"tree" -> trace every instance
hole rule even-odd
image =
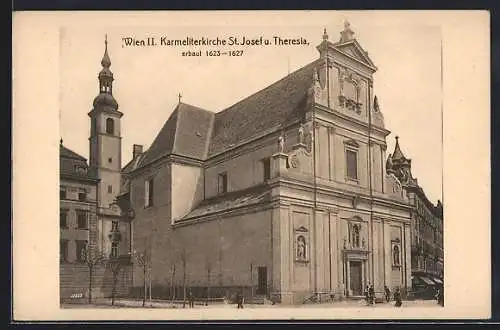
[[[207,266],[206,264],[207,272],[207,297],[206,304],[204,305],[208,306],[208,302],[210,298],[210,284],[211,266],[210,264],[207,260]]]
[[[144,307],[145,305],[147,293],[147,289],[146,274],[149,267],[149,261],[150,261],[146,252],[147,251],[141,252],[139,253],[134,250],[132,253],[132,255],[134,262],[138,264],[143,269],[144,289],[143,301],[142,306]]]
[[[111,300],[111,304],[114,305],[116,293],[116,289],[118,280],[118,276],[122,267],[122,262],[120,258],[116,256],[110,256],[110,257],[107,261],[106,265],[109,270],[111,271],[112,275],[112,285]]]
[[[173,304],[175,297],[175,288],[174,283],[176,267],[174,262],[172,270],[171,282],[172,292],[171,303]]]
[[[185,308],[186,300],[186,252],[184,249],[181,258],[182,258],[183,272],[183,308]]]
[[[96,249],[91,246],[87,245],[82,251],[82,259],[85,260],[89,270],[89,283],[88,292],[89,290],[88,299],[88,303],[91,304],[92,302],[92,293],[93,275],[94,269],[96,265],[100,263],[104,259],[102,252]]]

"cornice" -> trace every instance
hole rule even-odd
[[[174,229],[178,228],[192,225],[205,222],[216,220],[220,220],[233,217],[244,214],[261,212],[262,211],[271,210],[273,207],[271,201],[265,201],[239,207],[213,213],[208,215],[204,215],[190,218],[188,217],[176,221],[170,226]]]
[[[361,120],[346,115],[332,108],[327,107],[316,103],[316,108],[334,116],[335,117],[348,122],[349,123],[354,124],[361,128],[363,132],[369,132],[371,126],[371,130],[375,132],[380,134],[385,137],[389,135],[390,131],[384,128],[374,125],[372,121],[371,125],[365,122]],[[334,122],[336,121],[331,121]]]
[[[263,132],[262,133],[228,148],[225,150],[213,155],[205,160],[206,167],[210,167],[224,162],[228,159],[236,158],[236,157],[247,154],[266,146],[269,146],[269,142],[265,139],[271,139],[274,134],[278,134],[282,130],[286,130],[295,126],[301,121],[299,120],[295,120],[288,123],[284,126],[278,125]]]

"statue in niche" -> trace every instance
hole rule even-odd
[[[299,127],[298,134],[298,142],[299,144],[303,144],[304,142],[304,125],[301,123]]]
[[[353,238],[352,236],[353,245],[354,247],[359,248],[360,246],[360,230],[359,225],[354,225],[353,228]]]
[[[301,235],[297,237],[297,258],[301,260],[305,260],[306,258],[306,244],[305,237]]]
[[[363,236],[362,243],[362,248],[365,248],[366,246],[365,238]]]
[[[280,135],[278,138],[278,149],[279,147],[278,151],[279,153],[283,153],[284,149],[284,139],[283,135]]]
[[[394,245],[393,250],[393,264],[395,265],[399,265],[400,256],[399,247],[398,245]]]

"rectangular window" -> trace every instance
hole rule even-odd
[[[62,187],[60,189],[60,199],[62,200],[66,199],[66,188]]]
[[[108,185],[108,193],[110,193],[110,195],[113,191],[112,186],[110,185]]]
[[[357,157],[357,152],[352,150],[347,149],[346,152],[346,158],[347,174],[347,178],[353,180],[357,181],[358,179]]]
[[[218,192],[219,194],[223,194],[227,192],[227,173],[220,173],[218,176]]]
[[[68,251],[68,240],[64,239],[61,239],[60,242],[60,260],[63,261],[67,261]]]
[[[76,257],[78,262],[84,262],[86,261],[87,253],[87,241],[81,240],[77,240],[76,243]]]
[[[60,228],[68,228],[68,210],[60,210]]]
[[[263,177],[264,181],[266,181],[270,180],[271,176],[271,165],[270,158],[266,158],[262,160],[263,170]]]
[[[88,229],[88,212],[84,210],[78,210],[76,211],[77,217],[77,228],[80,229]]]
[[[116,231],[114,232],[118,231],[118,227],[119,229],[118,225],[119,225],[118,221],[112,221],[112,227],[111,231]]]
[[[111,249],[111,257],[113,258],[117,258],[119,254],[119,250],[118,243],[116,242],[112,242]]]
[[[80,191],[79,189],[78,196],[78,200],[81,201],[85,201],[86,199],[86,191],[82,189]]]
[[[154,199],[154,179],[152,178],[145,181],[145,207],[148,207],[153,205]]]

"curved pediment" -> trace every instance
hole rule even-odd
[[[347,139],[349,140],[344,141],[344,144],[355,148],[359,148],[359,145],[356,140],[352,139]]]
[[[302,226],[299,227],[294,230],[297,232],[307,233],[308,231],[308,229],[306,227]]]

